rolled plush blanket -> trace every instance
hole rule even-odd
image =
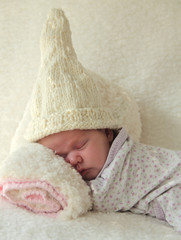
[[[78,172],[74,169],[59,156],[55,155],[53,151],[37,143],[30,143],[25,145],[9,155],[8,157],[3,163],[0,169],[0,195],[11,203],[36,213],[54,216],[58,215],[64,218],[75,218],[91,209],[91,202],[90,189]]]

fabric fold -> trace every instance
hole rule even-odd
[[[56,190],[53,186],[48,183],[44,181],[23,181],[19,182],[15,181],[6,181],[0,185],[0,195],[12,203],[18,206],[23,207],[35,213],[52,214],[58,213],[59,211],[64,210],[64,208],[68,205],[67,202],[66,197],[60,192]]]

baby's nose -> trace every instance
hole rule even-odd
[[[82,160],[81,156],[80,156],[75,153],[72,153],[68,154],[68,155],[66,159],[66,161],[70,163],[73,167],[74,167],[78,166],[76,165],[82,162]]]

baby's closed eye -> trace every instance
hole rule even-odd
[[[80,150],[84,148],[87,144],[88,140],[85,141],[80,143],[76,145],[75,149]]]

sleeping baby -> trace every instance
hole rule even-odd
[[[123,127],[113,141],[113,131],[109,129],[99,130],[75,130],[59,132],[45,137],[39,140],[40,143],[54,151],[61,156],[77,170],[88,183],[92,189],[94,206],[95,210],[106,212],[115,211],[130,211],[136,213],[148,214],[162,220],[166,220],[171,225],[178,231],[181,231],[181,151],[174,151],[157,147],[145,145],[140,143],[136,143],[127,135],[126,131]]]
[[[33,91],[31,110],[31,120],[26,131],[25,138],[30,142],[37,142],[54,151],[56,155],[60,156],[76,170],[88,184],[92,190],[93,200],[93,209],[99,211],[107,212],[114,211],[130,211],[134,213],[147,214],[166,221],[178,231],[181,231],[181,151],[174,151],[157,147],[145,145],[138,142],[141,130],[140,118],[138,108],[135,102],[131,96],[119,86],[93,75],[81,65],[78,60],[71,41],[71,34],[68,21],[62,11],[58,9],[51,10],[41,36],[41,65],[39,75]]]

